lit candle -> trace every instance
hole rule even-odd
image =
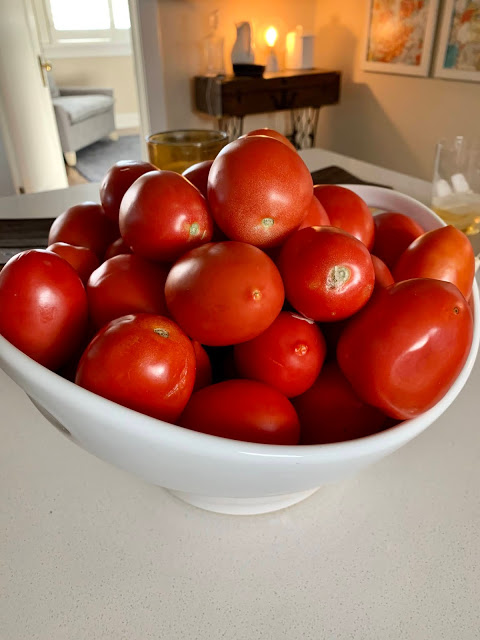
[[[274,49],[274,47],[278,37],[278,31],[273,25],[267,28],[265,35],[265,40],[269,48],[269,52],[267,58],[266,71],[270,72],[274,72],[278,71],[278,61]]]
[[[278,32],[276,28],[272,26],[269,26],[265,33],[265,39],[269,47],[272,48],[274,47],[278,37]]]

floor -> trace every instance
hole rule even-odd
[[[66,170],[68,182],[68,186],[72,186],[80,184],[84,184],[88,182],[86,178],[82,175],[73,167],[66,166]],[[129,128],[118,131],[119,136],[139,134],[139,128]]]

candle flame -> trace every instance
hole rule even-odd
[[[272,26],[271,26],[266,30],[265,35],[265,39],[269,47],[273,47],[275,44],[277,40],[278,36],[278,32],[276,28]]]

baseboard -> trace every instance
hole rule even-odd
[[[117,130],[139,127],[140,122],[139,119],[139,114],[136,112],[129,113],[123,113],[115,114],[115,125]]]

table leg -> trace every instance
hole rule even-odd
[[[291,110],[291,119],[292,133],[290,137],[291,141],[297,149],[314,148],[319,112],[319,108],[315,107],[307,107],[302,109],[295,109]]]
[[[218,119],[218,125],[220,130],[228,133],[230,141],[235,140],[243,134],[243,116],[230,116],[226,117],[222,117]]]

